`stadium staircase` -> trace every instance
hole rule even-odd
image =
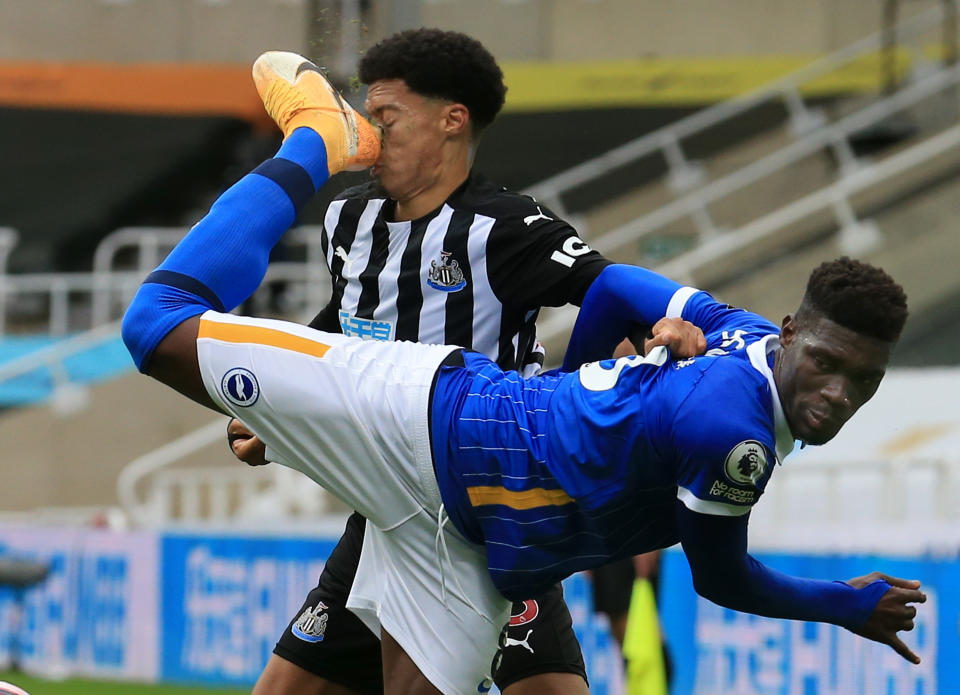
[[[618,260],[642,264],[708,290],[733,303],[742,303],[778,320],[798,298],[763,291],[744,294],[737,289],[748,282],[760,287],[770,284],[770,272],[794,264],[802,276],[809,270],[811,257],[800,252],[819,245],[818,260],[846,253],[880,262],[895,249],[898,232],[887,228],[898,220],[886,211],[906,204],[909,197],[922,196],[945,217],[957,192],[948,178],[959,157],[952,130],[958,119],[957,70],[932,58],[928,43],[936,40],[948,15],[939,7],[906,21],[897,31],[902,44],[897,61],[898,88],[871,98],[834,99],[827,105],[813,106],[803,99],[804,87],[868,63],[884,40],[880,34],[862,40],[750,94],[710,107],[531,187],[531,193],[574,220],[593,247]],[[710,131],[774,104],[783,106],[783,123],[696,162],[686,154]],[[587,209],[567,210],[567,200],[576,200],[578,192],[640,161],[667,166],[666,175],[604,204]],[[932,299],[925,296],[929,270],[952,255],[927,255],[918,247],[911,255],[921,254],[935,263],[890,266],[921,301],[914,306],[922,312],[955,296],[951,275]],[[546,311],[540,325],[549,355],[563,349],[572,320],[573,310]],[[950,251],[949,230],[937,224],[939,249]],[[863,155],[867,142],[886,145]]]
[[[898,88],[869,99],[837,99],[815,106],[803,97],[807,85],[876,56],[884,37],[871,36],[753,93],[711,107],[531,187],[529,192],[575,223],[593,247],[618,260],[646,265],[711,291],[727,302],[749,306],[776,320],[792,308],[811,265],[844,252],[878,262],[905,283],[916,320],[960,296],[956,218],[960,189],[959,66],[940,63],[925,52],[945,20],[942,6],[906,21],[897,31],[902,48]],[[16,492],[24,513],[38,505],[73,504],[81,518],[91,502],[117,523],[152,524],[245,516],[308,518],[331,508],[314,486],[296,474],[276,466],[252,470],[237,464],[224,447],[224,420],[192,406],[148,380],[131,375],[89,388],[88,406],[59,414],[41,406],[0,418],[0,430],[15,421],[13,441],[33,433],[4,465],[15,466],[27,461],[37,470],[34,491],[63,473],[53,500]],[[121,230],[101,244],[92,274],[37,278],[6,275],[0,286],[1,323],[13,298],[34,293],[49,310],[49,333],[63,335],[73,328],[70,307],[79,295],[91,327],[116,319],[142,277],[186,230]],[[268,278],[286,285],[287,314],[299,318],[324,303],[328,284],[314,229],[303,228],[294,239],[306,261],[272,264]],[[707,132],[773,103],[783,108],[783,122],[693,162],[684,149]],[[583,189],[647,158],[657,158],[666,173],[626,194],[586,209],[568,209],[566,201]],[[574,313],[563,309],[544,312],[540,335],[554,359],[561,355]],[[262,314],[269,306],[262,291],[254,298],[253,311]],[[867,155],[862,152],[868,138],[887,140]],[[157,419],[147,422],[136,415],[146,404]],[[90,485],[72,479],[88,469]]]

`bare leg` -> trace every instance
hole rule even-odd
[[[251,695],[360,695],[357,691],[338,684],[333,683],[302,668],[274,654],[273,653],[254,687]]]
[[[627,614],[611,616],[609,615],[610,629],[613,636],[617,642],[620,649],[622,650],[625,637],[628,618]]]
[[[503,695],[589,695],[589,690],[585,681],[581,676],[571,673],[545,673],[528,677],[512,683],[503,691]]]
[[[385,695],[441,695],[441,691],[431,684],[402,648],[385,630],[381,630],[381,644],[384,672],[384,685]]]

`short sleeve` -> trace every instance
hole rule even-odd
[[[680,305],[679,310],[667,311],[666,316],[679,316],[699,327],[709,336],[713,334],[730,336],[763,335],[780,333],[778,327],[766,319],[754,313],[718,302],[708,293],[685,288],[676,294],[671,303]],[[739,341],[733,339],[726,347]],[[711,348],[720,346],[710,344]],[[735,347],[744,347],[742,343]]]
[[[775,460],[770,417],[750,385],[718,373],[723,370],[713,368],[714,374],[707,373],[676,413],[673,425],[673,437],[678,454],[677,473],[678,497],[688,509],[699,513],[723,516],[740,516],[748,513],[761,496],[770,477]]]
[[[514,210],[498,219],[487,246],[488,266],[491,274],[491,286],[499,298],[509,298],[509,303],[532,307],[547,306],[579,305],[591,283],[610,262],[581,239],[572,227],[549,210],[529,200],[529,210],[520,209]]]

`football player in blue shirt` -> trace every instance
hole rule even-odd
[[[890,646],[912,663],[920,660],[896,635],[913,628],[914,604],[926,600],[917,582],[874,574],[844,582],[804,580],[769,569],[747,554],[747,518],[775,469],[797,440],[822,445],[875,393],[907,316],[905,293],[883,270],[844,258],[814,270],[799,309],[778,327],[757,315],[717,303],[709,295],[634,266],[609,265],[587,292],[562,371],[525,380],[478,354],[450,346],[366,342],[289,323],[224,315],[252,293],[264,275],[270,251],[291,220],[259,217],[256,211],[233,205],[228,193],[145,282],[125,315],[123,336],[139,368],[198,402],[242,418],[283,463],[301,470],[369,518],[381,538],[386,580],[440,589],[436,602],[419,595],[414,612],[397,605],[375,606],[401,652],[384,655],[385,672],[398,662],[417,670],[443,692],[464,691],[486,663],[436,663],[427,636],[494,644],[511,599],[533,595],[573,572],[679,542],[688,556],[697,593],[727,607],[766,616],[833,623]],[[645,355],[603,360],[635,323],[653,325],[661,318],[680,317],[702,328],[709,347],[704,356],[675,361],[662,346]],[[289,197],[292,215],[303,196],[287,189],[291,180],[321,185],[337,166],[299,155],[295,138],[289,139],[274,165],[239,182]],[[402,692],[405,685],[390,681],[386,692]],[[342,135],[333,127],[323,140]],[[357,471],[359,459],[372,470]]]

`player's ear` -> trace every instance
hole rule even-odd
[[[444,109],[443,124],[444,130],[450,135],[456,135],[464,133],[469,135],[470,121],[470,116],[469,111],[466,106],[460,103],[451,103]]]
[[[782,321],[780,335],[780,341],[781,345],[786,346],[790,345],[793,341],[797,332],[797,324],[795,315],[787,314]]]

